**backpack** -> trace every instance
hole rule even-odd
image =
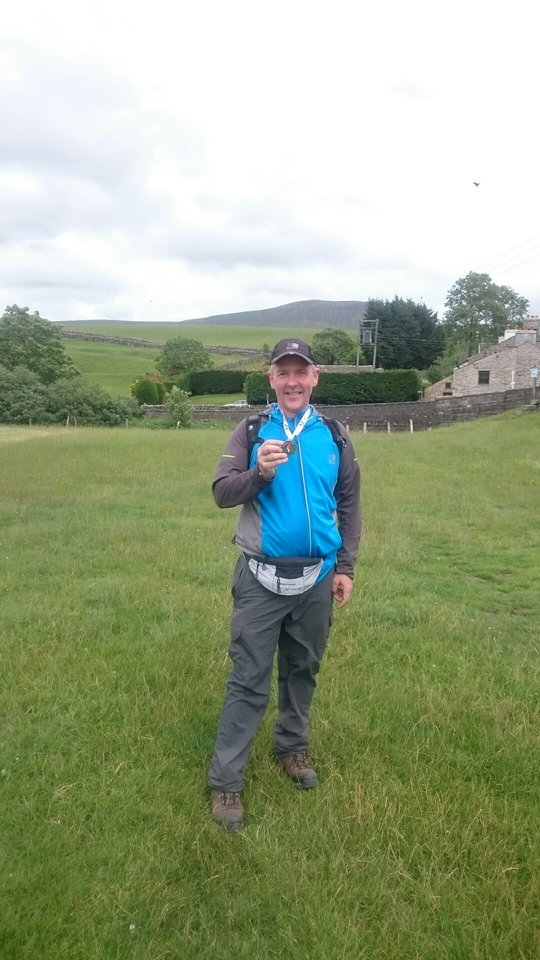
[[[248,447],[248,455],[247,462],[250,463],[252,450],[256,443],[260,443],[264,442],[262,438],[258,436],[258,432],[262,423],[269,418],[263,414],[255,414],[248,417],[245,421]],[[342,435],[338,423],[335,419],[319,415],[321,419],[329,429],[333,440],[337,447],[340,455],[347,444],[347,438]]]

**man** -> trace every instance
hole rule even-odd
[[[233,433],[215,474],[213,494],[219,508],[242,505],[234,541],[241,551],[233,575],[230,659],[232,663],[209,776],[213,819],[231,831],[244,827],[240,792],[251,743],[268,704],[274,655],[278,651],[278,720],[274,732],[274,753],[278,763],[297,788],[308,789],[318,786],[316,771],[307,763],[309,710],[332,618],[332,601],[341,607],[350,599],[360,534],[360,471],[344,425],[324,420],[309,402],[320,373],[308,342],[292,338],[278,341],[272,352],[268,377],[277,399],[261,416],[242,421]]]

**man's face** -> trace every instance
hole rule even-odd
[[[312,392],[319,379],[319,368],[307,362],[296,356],[287,356],[271,365],[269,372],[269,381],[276,394],[278,404],[282,411],[289,417],[293,417],[308,406]]]

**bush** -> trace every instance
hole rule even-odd
[[[79,378],[75,379],[59,380],[46,386],[40,382],[36,374],[22,366],[9,371],[0,366],[0,423],[63,423],[69,418],[88,425],[118,425],[135,416],[140,415],[135,401],[113,398],[100,388]]]
[[[164,402],[166,391],[165,387],[162,381],[154,381],[156,387],[158,399],[158,404],[163,404]]]
[[[60,380],[48,387],[46,404],[49,422],[59,423],[64,422],[69,418],[85,425],[103,425],[116,426],[124,423],[126,419],[131,419],[135,414],[134,405],[128,401],[118,398],[113,398],[102,389],[84,380]]]
[[[30,421],[42,423],[47,421],[46,407],[47,393],[47,387],[41,383],[37,375],[24,367],[16,367],[11,371],[0,365],[0,422],[13,424],[26,423]]]
[[[408,402],[418,400],[421,393],[421,383],[417,370],[392,370],[383,372],[351,373],[321,373],[318,384],[313,393],[313,403],[332,404],[340,405],[370,403]],[[275,393],[271,390],[266,374],[253,373],[248,375],[245,386],[247,401],[249,405],[258,405],[266,403],[267,399],[275,400]]]
[[[148,404],[154,405],[162,402],[164,391],[164,387],[161,401],[159,398],[158,382],[145,378],[139,378],[130,385],[131,392],[139,405]]]
[[[189,396],[186,391],[180,390],[177,386],[173,386],[170,393],[166,394],[165,401],[171,419],[178,425],[185,428],[190,428],[193,422],[192,407]]]

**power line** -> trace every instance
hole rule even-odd
[[[532,259],[536,256],[536,249],[540,250],[540,234],[537,234],[518,244],[493,258],[487,260],[480,266],[501,271],[520,265]],[[525,254],[526,260],[519,259]],[[533,245],[531,249],[527,249],[531,244]]]
[[[433,338],[419,338],[411,337],[405,332],[401,335],[386,334],[379,332],[378,337],[378,341],[390,345],[393,343],[403,343],[404,339],[409,344],[417,344],[421,345],[424,344],[433,345]],[[363,343],[362,347],[369,347],[374,344]]]

